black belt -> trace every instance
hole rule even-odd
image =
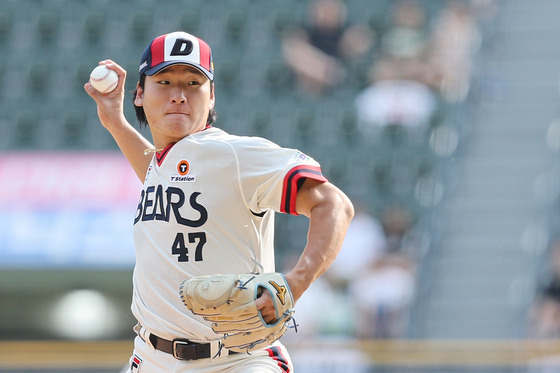
[[[211,343],[206,343],[202,344],[183,339],[175,339],[172,341],[166,340],[151,333],[149,338],[154,348],[161,351],[172,355],[179,360],[196,360],[211,357]],[[237,352],[229,351],[229,354],[234,354]]]

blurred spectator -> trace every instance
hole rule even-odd
[[[429,61],[430,69],[434,72],[436,81],[443,96],[448,102],[458,102],[465,98],[469,90],[471,74],[472,55],[480,39],[475,20],[469,5],[463,1],[449,1],[439,14],[431,37],[429,53]]]
[[[398,254],[387,254],[373,264],[365,275],[356,278],[350,286],[350,292],[357,311],[356,335],[361,338],[391,338],[402,337],[407,325],[409,307],[414,297],[416,283],[415,276],[415,264],[405,256]]]
[[[353,335],[357,327],[355,314],[356,306],[348,291],[349,286],[355,281],[368,273],[370,268],[386,253],[386,243],[383,228],[379,221],[373,216],[359,203],[355,203],[355,216],[350,225],[341,250],[335,261],[324,276],[315,281],[307,291],[307,299],[298,301],[296,321],[301,325],[297,338],[310,337],[319,334]]]
[[[366,88],[356,97],[355,106],[359,126],[362,132],[371,134],[386,126],[399,125],[408,128],[427,127],[437,110],[437,97],[433,90],[434,80],[428,64],[426,55],[429,36],[426,31],[426,18],[425,10],[417,1],[409,0],[399,0],[394,7],[390,25],[381,37],[380,56],[372,65],[370,71],[370,86]]]
[[[342,249],[334,262],[327,272],[328,277],[333,283],[342,285],[343,287],[366,272],[378,259],[384,255],[387,249],[387,244],[385,234],[382,226],[378,220],[358,204],[355,204],[355,216],[351,222],[343,243]]]
[[[413,217],[408,209],[395,206],[393,206],[385,209],[385,210],[382,214],[381,221],[386,239],[387,245],[387,252],[391,253],[395,253],[403,251],[403,241],[407,234],[409,233],[413,223]]]
[[[319,95],[340,84],[346,76],[347,72],[345,63],[368,52],[373,42],[372,31],[365,26],[359,25],[352,26],[347,25],[346,9],[345,4],[339,0],[315,0],[310,5],[308,23],[294,30],[283,41],[283,55],[286,63],[294,72],[301,90],[310,94]]]
[[[417,1],[411,0],[401,0],[396,3],[392,13],[391,23],[387,31],[384,32],[381,38],[381,53],[389,57],[403,59],[416,59],[421,58],[425,51],[426,44],[428,39],[426,31],[426,24],[427,18],[424,9]]]
[[[433,29],[428,33],[426,13],[419,2],[412,0],[399,0],[393,9],[392,22],[381,38],[380,56],[372,65],[370,71],[370,86],[366,88],[356,97],[355,106],[359,125],[363,133],[376,133],[378,128],[393,125],[399,125],[408,128],[419,128],[429,126],[437,113],[440,97],[451,103],[463,100],[468,93],[471,76],[472,52],[477,43],[477,28],[469,5],[462,1],[449,1],[436,17]]]
[[[529,329],[528,333],[531,338],[560,338],[560,241],[558,241],[555,246],[551,254],[549,273],[543,285],[538,290],[538,292],[530,311],[529,320]]]
[[[362,91],[355,99],[355,104],[359,128],[364,134],[374,133],[380,128],[392,125],[399,125],[408,128],[416,128],[427,127],[436,111],[437,105],[437,100],[433,92],[425,85],[416,81],[415,80],[385,80],[379,81]]]
[[[321,299],[335,299],[344,303],[343,307],[345,315],[355,315],[352,322],[348,322],[342,315],[329,311],[317,319],[330,318],[331,330],[337,324],[339,330],[346,330],[360,338],[391,338],[401,336],[406,326],[408,307],[412,301],[415,287],[414,262],[400,252],[401,243],[412,224],[411,216],[405,210],[398,208],[388,208],[382,216],[381,221],[371,214],[359,203],[355,203],[356,213],[345,238],[341,252],[320,283],[316,290],[322,294]],[[325,310],[331,308],[325,303]],[[317,307],[308,310],[316,312]]]
[[[468,90],[471,73],[472,55],[478,46],[480,38],[476,23],[470,3],[464,1],[452,0],[446,3],[435,17],[433,22],[429,22],[426,12],[421,3],[415,0],[399,0],[393,9],[391,24],[381,37],[380,58],[374,61],[370,70],[370,82],[374,83],[383,80],[411,80],[419,82],[429,87],[449,101],[455,102],[464,98]]]
[[[313,338],[319,335],[348,335],[365,336],[366,331],[376,330],[385,335],[391,335],[401,328],[388,318],[399,320],[394,310],[396,302],[404,302],[396,299],[403,297],[402,293],[407,285],[403,267],[406,262],[395,255],[387,256],[388,245],[386,231],[391,235],[392,245],[398,245],[410,226],[410,222],[403,210],[388,209],[381,222],[369,212],[363,203],[354,201],[355,215],[346,234],[341,251],[324,276],[316,280],[307,291],[307,297],[298,301],[295,319],[300,326],[297,333],[288,333],[284,338],[291,339]],[[296,258],[288,256],[283,267],[289,267]],[[379,307],[388,307],[389,313],[378,316]],[[370,304],[376,302],[373,312],[366,311]],[[365,292],[358,296],[356,290]],[[372,325],[381,322],[382,326]]]
[[[433,89],[438,88],[431,69],[428,63],[428,57],[431,35],[428,26],[428,18],[425,10],[421,3],[415,0],[398,0],[395,4],[392,11],[391,22],[381,37],[380,56],[372,64],[369,77],[371,83],[387,80],[410,80],[422,83]]]

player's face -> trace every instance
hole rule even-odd
[[[144,88],[138,87],[135,105],[143,107],[152,135],[155,146],[159,148],[164,147],[181,139],[191,134],[202,130],[206,127],[206,123],[209,111],[214,105],[214,96],[210,80],[196,69],[186,65],[173,65],[152,76],[146,76]]]

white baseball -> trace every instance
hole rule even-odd
[[[107,68],[103,65],[99,65],[91,72],[90,77],[90,82],[93,87],[97,90],[102,93],[108,93],[114,90],[118,83],[118,76],[116,72]]]

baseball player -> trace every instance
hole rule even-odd
[[[203,40],[184,32],[174,32],[156,37],[143,52],[139,69],[139,79],[133,101],[140,125],[147,125],[151,132],[153,145],[128,123],[123,113],[125,70],[110,59],[99,62],[118,73],[119,81],[116,90],[105,94],[96,91],[89,82],[83,87],[96,102],[101,123],[109,131],[143,183],[143,187],[134,219],[134,238],[136,261],[133,277],[132,311],[138,322],[129,372],[293,372],[292,364],[285,347],[277,340],[281,335],[233,348],[231,334],[215,331],[226,329],[186,307],[178,292],[183,281],[216,274],[252,274],[248,281],[236,281],[235,292],[248,287],[255,276],[275,273],[273,235],[275,212],[306,215],[309,219],[308,240],[295,267],[276,281],[268,282],[279,292],[261,291],[251,305],[258,313],[257,322],[261,331],[279,322],[278,303],[290,295],[295,303],[314,280],[323,274],[338,254],[353,213],[353,207],[346,195],[325,179],[317,162],[299,151],[281,147],[263,138],[234,136],[214,127],[215,111],[214,69],[210,47]],[[256,334],[241,328],[240,339]],[[213,291],[213,277],[201,291]],[[229,320],[227,316],[213,315],[215,321]],[[284,279],[286,285],[277,285]]]

